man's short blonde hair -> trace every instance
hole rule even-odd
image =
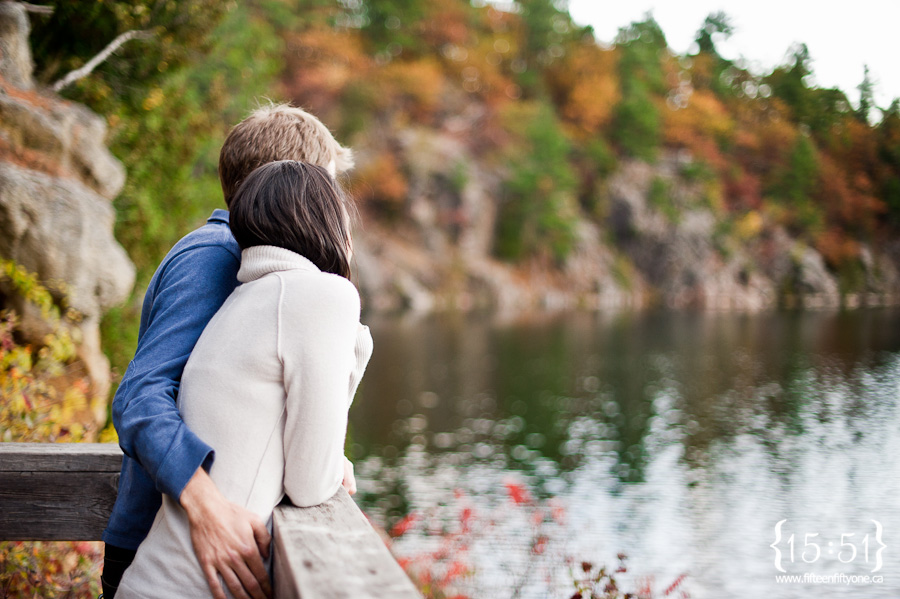
[[[352,151],[338,143],[327,128],[319,119],[302,109],[285,104],[271,104],[257,109],[233,128],[227,137],[220,152],[218,171],[226,205],[230,205],[231,200],[240,185],[253,170],[266,163],[281,160],[295,160],[323,167],[335,173],[341,173],[353,167]]]

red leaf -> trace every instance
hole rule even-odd
[[[389,534],[392,537],[397,537],[402,535],[409,530],[418,519],[418,515],[414,512],[410,512],[393,526]]]
[[[532,500],[526,488],[522,484],[510,481],[507,481],[505,486],[512,500],[519,505],[526,504],[530,504]]]

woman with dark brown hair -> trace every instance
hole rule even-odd
[[[343,476],[343,449],[348,409],[373,348],[368,329],[359,323],[360,299],[350,279],[350,204],[326,169],[294,161],[278,161],[259,167],[244,181],[231,203],[230,227],[243,252],[238,278],[241,283],[206,327],[185,368],[177,402],[186,424],[217,452],[210,476],[228,499],[259,515],[271,525],[271,512],[286,494],[296,506],[310,506],[326,501],[339,489]],[[211,597],[210,589],[192,548],[188,518],[180,505],[166,495],[151,530],[121,582],[116,599],[135,597]]]

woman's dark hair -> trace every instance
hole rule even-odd
[[[239,187],[230,204],[230,228],[241,249],[262,245],[272,245],[293,251],[312,261],[320,270],[350,278],[350,207],[348,199],[326,169],[298,161],[286,160],[268,163],[254,170]]]

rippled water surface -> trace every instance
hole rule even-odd
[[[458,554],[471,575],[458,579],[458,588],[473,597],[569,597],[582,560],[615,567],[618,553],[627,554],[628,571],[619,577],[626,587],[651,584],[658,593],[682,573],[692,597],[900,597],[900,311],[871,309],[844,313],[774,313],[758,315],[675,313],[625,314],[574,314],[507,319],[472,316],[369,318],[377,347],[351,415],[351,436],[364,510],[390,527],[409,512],[421,518],[396,542],[397,553],[415,558],[445,549]],[[777,564],[789,575],[806,576],[806,582],[779,582]],[[840,582],[809,583],[811,576],[841,574]]]

